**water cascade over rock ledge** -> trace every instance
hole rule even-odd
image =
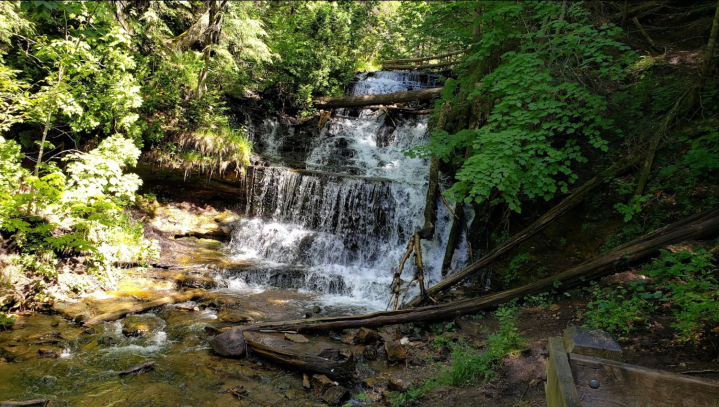
[[[422,227],[428,180],[429,160],[405,156],[404,150],[428,142],[427,117],[367,109],[337,109],[316,136],[304,139],[306,153],[283,154],[298,148],[286,146],[287,140],[296,136],[294,129],[285,129],[272,119],[265,119],[255,132],[254,140],[261,153],[274,156],[275,166],[251,168],[248,172],[246,217],[239,222],[232,237],[231,255],[238,259],[255,261],[258,265],[252,270],[222,272],[230,287],[258,287],[271,286],[296,289],[321,294],[320,302],[330,305],[351,303],[368,310],[384,309],[389,301],[392,276],[400,261],[408,239]],[[347,93],[351,95],[372,95],[437,87],[437,78],[426,74],[393,72],[376,72],[359,76]],[[428,283],[438,282],[451,216],[443,205],[439,204],[438,224],[434,240],[422,242]],[[466,261],[466,247],[459,247],[455,262],[460,264]],[[403,280],[410,281],[414,271],[412,266],[405,268]],[[300,169],[288,167],[289,162]]]

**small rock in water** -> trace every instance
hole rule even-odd
[[[160,327],[160,320],[156,318],[152,318],[142,315],[132,315],[125,318],[122,322],[122,334],[127,337],[137,337],[149,335],[151,331],[157,331]]]
[[[349,397],[349,390],[341,386],[335,386],[330,388],[322,394],[322,399],[326,402],[331,405],[336,405],[340,403]]]
[[[194,274],[184,274],[176,278],[176,282],[180,287],[212,289],[217,287],[217,282],[212,278],[204,275]]]
[[[309,341],[305,336],[298,334],[294,334],[286,333],[285,335],[285,339],[296,343],[308,343]]]
[[[40,348],[37,353],[39,358],[58,358],[59,354],[54,351],[53,349]]]
[[[119,373],[119,376],[122,376],[127,375],[132,373],[136,373],[140,374],[150,370],[154,369],[155,361],[150,361],[152,362],[147,362],[142,364],[131,367],[131,368]]]
[[[362,355],[363,354],[364,359],[371,361],[377,360],[378,356],[378,354],[377,349],[373,346],[369,345],[364,348]]]
[[[364,328],[360,328],[357,336],[360,342],[361,343],[366,344],[377,341],[380,337],[378,333],[376,331],[366,328],[362,327]]]
[[[400,378],[394,377],[389,379],[387,388],[392,391],[394,391],[405,392],[408,388],[409,387],[406,382],[402,379]]]
[[[44,376],[39,380],[40,384],[47,386],[51,386],[57,383],[57,377],[48,375]]]
[[[225,323],[238,323],[251,322],[254,320],[250,316],[245,313],[235,310],[228,309],[221,312],[217,315],[218,321]]]
[[[326,376],[324,375],[316,374],[312,376],[311,383],[312,387],[322,393],[327,389],[331,387],[335,386],[335,383]]]
[[[304,375],[303,373],[303,388],[308,389],[312,388],[311,387],[310,379],[309,375],[305,373]]]
[[[405,351],[401,344],[395,341],[389,341],[385,343],[385,349],[387,353],[387,357],[388,361],[392,362],[403,361],[405,360],[407,356]]]
[[[346,332],[342,337],[341,335],[340,340],[342,343],[349,344],[353,344],[357,343],[357,339],[358,331],[356,330],[346,330]]]

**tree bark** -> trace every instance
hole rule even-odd
[[[421,62],[439,59],[456,55],[462,54],[466,52],[465,50],[460,50],[458,51],[454,51],[447,53],[439,55],[427,57],[416,58],[396,59],[392,60],[388,60],[381,62],[384,64],[400,64],[416,62]]]
[[[574,268],[524,286],[477,298],[439,305],[420,308],[378,312],[369,314],[262,323],[234,328],[211,339],[210,344],[217,353],[224,356],[242,356],[246,350],[245,333],[254,331],[269,332],[317,332],[365,327],[369,328],[393,324],[439,320],[444,320],[493,308],[513,299],[546,291],[560,283],[563,290],[597,278],[623,270],[627,266],[643,261],[657,254],[665,246],[691,240],[712,237],[719,233],[719,209],[713,209],[679,221],[602,254]]]
[[[429,183],[425,202],[424,217],[424,224],[422,229],[418,233],[420,238],[427,240],[431,240],[434,235],[436,227],[437,211],[437,202],[439,194],[438,173],[439,175],[439,160],[437,156],[432,156],[431,159],[429,173]]]
[[[709,74],[711,67],[711,63],[715,50],[717,41],[717,37],[719,37],[719,2],[717,2],[717,6],[710,35],[710,36],[704,56],[704,60],[701,67],[700,72],[701,73],[700,88],[703,87],[704,82]]]
[[[464,211],[464,204],[460,202],[455,205],[455,214],[450,231],[441,270],[442,276],[443,278],[449,273],[453,255],[459,241],[465,220]]]
[[[249,350],[276,363],[294,368],[303,371],[310,371],[323,374],[334,380],[349,381],[355,378],[355,358],[353,353],[336,352],[343,357],[336,358],[337,360],[320,356],[315,352],[300,344],[289,343],[284,338],[257,332],[245,332],[243,336]]]
[[[412,65],[394,64],[386,64],[382,66],[382,70],[418,70],[438,68],[448,67],[454,65],[459,62],[454,61],[452,62],[447,62],[435,64],[416,64]]]
[[[321,108],[358,107],[365,106],[391,104],[424,100],[428,100],[440,95],[443,88],[440,87],[420,90],[416,90],[378,95],[373,95],[355,96],[332,98],[328,97],[321,97],[314,100],[315,106]]]
[[[463,281],[477,273],[500,256],[531,237],[538,232],[542,230],[553,221],[581,202],[587,194],[602,184],[607,179],[628,169],[645,155],[641,153],[634,153],[619,161],[603,171],[580,187],[573,193],[522,231],[489,252],[473,264],[441,281],[428,289],[427,294],[431,296],[448,289],[454,285]],[[418,297],[408,303],[405,307],[411,307],[420,305],[422,299]]]

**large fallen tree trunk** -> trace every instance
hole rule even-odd
[[[118,320],[130,314],[143,312],[160,306],[188,301],[196,299],[202,296],[207,291],[200,289],[194,289],[183,292],[172,294],[153,301],[146,302],[142,302],[120,310],[107,313],[96,316],[84,322],[84,324],[88,326],[95,325],[101,322],[106,322]]]
[[[314,103],[316,107],[325,108],[352,107],[357,107],[375,105],[379,105],[408,102],[424,100],[428,100],[440,94],[443,88],[442,87],[393,93],[378,95],[369,95],[341,97],[336,98],[322,97],[315,99]]]
[[[667,226],[600,255],[574,268],[521,287],[474,299],[421,308],[379,312],[362,315],[320,318],[265,323],[236,327],[211,339],[210,344],[219,355],[238,357],[244,355],[246,348],[245,333],[254,331],[267,332],[317,332],[365,327],[375,327],[393,324],[439,320],[444,320],[493,308],[513,299],[539,293],[551,289],[559,282],[564,289],[622,270],[626,267],[654,256],[665,246],[690,240],[711,237],[719,234],[719,209],[714,209],[693,216]]]
[[[474,275],[502,255],[542,230],[552,222],[582,201],[588,193],[603,184],[605,180],[609,179],[631,167],[645,155],[642,153],[636,153],[628,156],[606,169],[584,184],[529,226],[462,270],[442,280],[427,290],[427,295],[430,297],[451,287]],[[424,298],[416,297],[405,305],[405,308],[420,305]]]
[[[447,62],[435,64],[416,64],[412,65],[400,64],[386,64],[382,66],[382,70],[415,70],[428,69],[441,68],[450,66],[454,65],[458,63],[458,61],[450,61],[452,62]]]
[[[296,344],[271,334],[263,334],[256,332],[245,332],[244,339],[248,347],[252,352],[276,363],[306,371],[310,371],[326,375],[331,379],[347,381],[355,378],[355,367],[356,361],[353,353],[331,348],[322,349],[318,352],[310,350],[300,344]]]
[[[421,62],[433,60],[448,57],[465,53],[467,51],[461,50],[459,51],[455,51],[439,55],[426,57],[414,58],[396,59],[392,60],[388,60],[381,62],[384,64],[395,64],[404,63]]]

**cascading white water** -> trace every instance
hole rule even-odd
[[[274,166],[253,168],[246,218],[241,220],[232,237],[231,250],[236,259],[256,261],[254,270],[228,274],[231,286],[277,286],[321,293],[325,303],[355,304],[373,310],[384,309],[390,297],[390,283],[411,235],[422,227],[429,165],[428,160],[406,157],[403,150],[428,141],[426,116],[405,116],[366,109],[355,115],[345,111],[337,111],[310,145],[303,171]],[[354,95],[383,93],[437,85],[435,79],[426,75],[390,72],[378,72],[359,79],[349,93]],[[423,256],[429,285],[438,280],[450,223],[450,215],[441,202],[438,207],[438,219],[434,242],[423,242]],[[277,126],[271,126],[265,121],[265,128],[271,131],[264,136],[265,153],[277,153],[282,139]],[[414,269],[408,261],[402,279],[411,280]],[[454,263],[464,262],[465,249],[459,248]]]

